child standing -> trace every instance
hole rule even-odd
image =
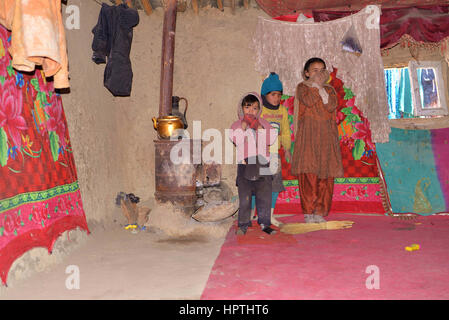
[[[272,72],[264,81],[261,88],[261,94],[263,105],[261,117],[270,123],[277,130],[281,145],[285,152],[285,158],[289,163],[291,159],[291,132],[288,117],[288,112],[286,108],[280,104],[283,91],[283,85],[276,73]],[[273,214],[277,198],[280,192],[285,191],[285,188],[283,184],[281,163],[278,151],[278,144],[272,146],[270,151],[277,161],[277,172],[273,175],[272,196],[271,220],[274,225],[279,226],[281,223],[274,218]]]
[[[292,173],[298,176],[301,205],[306,223],[316,223],[327,222],[324,218],[328,215],[332,202],[334,183],[334,177],[343,177],[343,171],[336,119],[336,110],[338,102],[336,93],[332,86],[326,84],[329,77],[325,62],[319,58],[311,58],[305,64],[303,74],[305,81],[299,83],[296,89],[294,119],[295,146],[292,161]]]
[[[230,137],[237,148],[237,158],[238,162],[237,177],[237,182],[239,197],[238,230],[236,234],[243,235],[251,225],[251,205],[252,193],[255,192],[255,199],[258,210],[258,222],[264,232],[268,234],[273,234],[276,232],[271,227],[271,210],[272,176],[270,172],[269,165],[270,156],[269,151],[269,146],[275,142],[277,137],[277,133],[268,122],[260,118],[261,110],[261,99],[257,93],[252,92],[245,95],[240,101],[238,107],[238,113],[239,119],[231,125]]]

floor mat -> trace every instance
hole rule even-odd
[[[235,227],[231,229],[216,260],[201,298],[205,300],[222,299],[226,300],[243,299],[271,300],[284,299],[289,300],[314,299],[362,299],[449,299],[449,284],[446,280],[446,276],[449,271],[449,251],[446,247],[449,243],[449,216],[438,216],[418,217],[414,220],[404,221],[389,216],[336,214],[328,217],[328,220],[352,220],[354,224],[351,229],[314,231],[306,234],[293,235],[277,234],[258,239],[259,230],[254,230],[243,236],[235,236]],[[285,223],[303,222],[302,217],[294,216],[277,218]],[[404,248],[413,244],[419,244],[419,250],[408,251]]]

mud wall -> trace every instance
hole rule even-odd
[[[140,22],[135,29],[131,52],[131,59],[134,76],[131,97],[114,97],[103,85],[104,65],[96,65],[91,59],[92,29],[97,21],[100,5],[93,1],[73,0],[70,4],[80,6],[80,30],[66,30],[70,64],[71,92],[63,97],[87,219],[98,220],[111,219],[118,213],[113,200],[119,191],[133,192],[144,201],[152,198],[155,190],[154,179],[154,151],[153,140],[157,138],[151,119],[158,116],[159,103],[163,9],[157,7],[150,16],[139,10]],[[256,25],[257,16],[267,16],[262,10],[255,8],[248,9],[238,8],[234,15],[228,7],[223,13],[216,8],[206,7],[197,16],[191,9],[178,13],[176,31],[173,94],[187,99],[189,104],[187,114],[190,134],[194,120],[201,121],[202,130],[214,127],[222,132],[237,118],[236,106],[241,95],[246,92],[260,89],[262,78],[254,69],[253,55],[250,45],[253,31]],[[231,186],[235,175],[235,166],[229,165],[223,168],[223,176]]]

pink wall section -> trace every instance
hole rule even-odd
[[[440,186],[446,203],[446,208],[449,208],[449,167],[448,163],[449,157],[449,128],[442,129],[436,129],[432,130],[432,145],[437,173],[440,182]]]

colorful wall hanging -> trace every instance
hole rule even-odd
[[[331,213],[376,213],[381,214],[385,213],[382,191],[377,165],[376,147],[371,138],[370,124],[355,104],[355,97],[351,89],[345,86],[342,80],[337,77],[338,69],[334,67],[329,84],[333,86],[336,91],[338,99],[337,117],[340,145],[344,170],[344,178],[335,178],[333,201]],[[286,190],[280,193],[277,199],[275,210],[275,214],[301,213],[299,190],[296,176],[291,175],[290,164],[285,160],[284,149],[280,150],[284,186]],[[293,119],[294,97],[283,95],[281,105],[287,108],[289,116],[290,127],[293,131]],[[294,137],[292,133],[292,151],[294,147]]]
[[[376,144],[378,157],[384,176],[392,211],[396,213],[413,213],[423,215],[427,215],[444,212],[449,212],[449,168],[447,164],[449,157],[449,128],[426,130],[406,130],[392,127],[389,143]]]
[[[14,69],[8,51],[11,41],[11,33],[0,25],[0,276],[2,283],[6,284],[8,272],[14,261],[27,251],[36,247],[46,247],[50,254],[57,238],[64,232],[78,227],[89,233],[82,202],[68,129],[61,98],[54,90],[53,81],[48,81],[40,70],[25,74]]]

